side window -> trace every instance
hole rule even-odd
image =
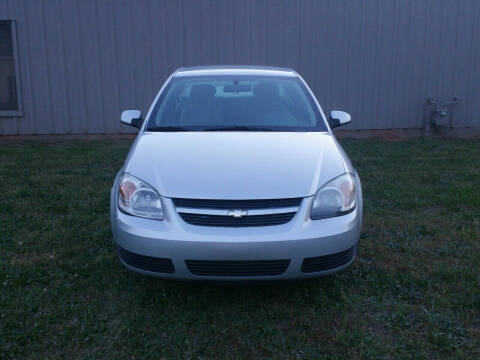
[[[0,20],[0,116],[21,116],[22,114],[20,91],[19,87],[18,64],[16,42],[16,29],[14,21]]]

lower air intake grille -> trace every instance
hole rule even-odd
[[[289,258],[281,260],[264,260],[242,261],[214,261],[192,260],[186,260],[185,262],[189,270],[193,275],[204,276],[274,276],[283,274],[286,270],[290,262]]]
[[[355,246],[351,248],[341,252],[329,255],[307,258],[304,259],[302,264],[301,271],[304,273],[308,273],[324,271],[336,268],[346,264],[351,261],[354,255]]]
[[[180,213],[180,215],[185,222],[195,225],[207,226],[230,227],[242,227],[263,226],[267,226],[284,224],[290,221],[296,213],[294,212],[287,212],[289,213],[284,213],[261,215],[251,215],[238,218],[229,216],[215,215],[202,214],[184,213]]]
[[[145,256],[137,254],[132,253],[118,246],[118,253],[121,259],[127,264],[133,267],[148,271],[160,273],[174,273],[174,268],[173,264],[171,260],[166,258],[160,258]]]

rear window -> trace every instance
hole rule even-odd
[[[323,120],[313,99],[299,78],[293,77],[254,76],[242,75],[236,76],[218,75],[216,76],[191,76],[173,78],[162,93],[150,117],[147,130],[160,131],[164,128],[180,128],[184,130],[200,130],[245,127],[276,131],[327,131]]]

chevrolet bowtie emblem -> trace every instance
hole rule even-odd
[[[238,209],[234,210],[230,210],[227,212],[227,216],[230,216],[236,218],[240,218],[244,216],[247,216],[248,212],[247,210],[241,210]]]

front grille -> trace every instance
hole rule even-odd
[[[241,227],[264,226],[268,226],[284,224],[290,221],[296,213],[294,212],[287,212],[289,213],[284,213],[260,215],[250,215],[238,218],[229,216],[188,213],[180,213],[180,215],[185,222],[195,225],[225,227]]]
[[[198,208],[221,209],[240,209],[244,210],[255,209],[264,209],[273,208],[292,207],[298,206],[303,198],[286,198],[278,199],[244,200],[213,200],[195,199],[173,198],[173,201],[176,207]]]
[[[324,271],[336,268],[346,264],[351,261],[354,255],[355,246],[351,248],[341,252],[329,255],[307,258],[304,259],[302,264],[301,271],[304,273],[308,273]]]
[[[132,253],[124,249],[119,246],[117,246],[119,256],[125,263],[129,265],[143,270],[155,272],[160,273],[174,273],[174,267],[171,259],[151,257]]]
[[[280,260],[264,260],[242,261],[214,261],[192,260],[185,260],[188,269],[193,275],[204,276],[255,276],[275,276],[283,274],[286,270],[290,262],[289,258]]]

